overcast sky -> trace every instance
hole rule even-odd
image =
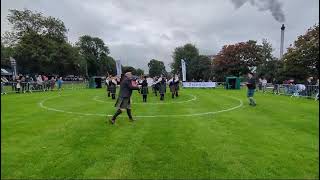
[[[68,30],[68,40],[75,43],[81,35],[89,35],[102,38],[110,50],[111,56],[117,59],[121,59],[123,65],[129,65],[146,70],[148,61],[153,58],[164,61],[169,71],[169,65],[172,61],[172,54],[175,47],[190,43],[195,44],[203,55],[215,55],[223,45],[252,39],[261,43],[262,38],[266,38],[272,43],[275,57],[279,57],[280,35],[280,29],[283,19],[286,27],[285,36],[285,47],[289,46],[295,40],[297,36],[305,33],[308,28],[319,22],[319,0],[213,0],[63,0],[1,0],[1,33],[11,29],[6,18],[9,9],[21,9],[25,8],[43,13],[48,16],[53,16],[63,20]]]

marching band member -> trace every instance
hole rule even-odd
[[[112,100],[113,99],[115,99],[116,92],[116,88],[117,84],[116,77],[112,77],[109,81],[109,93],[111,93]]]
[[[144,76],[143,81],[140,83],[138,84],[143,86],[141,88],[141,93],[143,97],[143,102],[147,102],[148,87],[148,84],[146,78],[148,77]]]
[[[166,81],[165,77],[162,77],[162,76],[158,79],[157,83],[158,81],[159,86],[160,100],[164,101],[162,100],[164,100],[164,96],[166,92]]]
[[[125,109],[127,110],[127,114],[131,122],[134,121],[134,120],[131,113],[131,100],[130,100],[132,93],[133,90],[138,90],[140,85],[136,86],[134,81],[132,78],[132,74],[131,72],[127,72],[121,80],[120,86],[120,90],[118,98],[116,103],[115,106],[117,109],[117,110],[113,117],[109,120],[111,124],[114,124],[118,115],[119,115],[123,112],[121,111]]]

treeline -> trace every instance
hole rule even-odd
[[[35,12],[26,9],[21,11],[17,10],[10,10],[7,17],[9,22],[12,26],[12,31],[5,33],[1,40],[1,67],[10,67],[9,56],[13,57],[17,60],[18,72],[25,74],[55,74],[64,76],[69,74],[85,76],[116,74],[115,60],[110,55],[109,49],[102,39],[85,35],[81,36],[74,45],[67,41],[67,29],[62,21],[51,16],[47,17],[41,13]],[[257,76],[264,76],[270,81],[275,79],[279,81],[292,78],[298,81],[303,81],[309,76],[318,77],[319,61],[319,24],[312,26],[304,35],[299,36],[295,42],[288,49],[281,60],[272,55],[273,49],[271,44],[265,39],[259,44],[253,40],[223,46],[221,50],[214,56],[210,56],[200,55],[197,47],[192,44],[186,44],[183,46],[175,48],[172,55],[173,61],[171,64],[172,74],[181,74],[181,59],[186,60],[187,72],[187,80],[207,80],[224,81],[226,76],[244,76],[248,71],[255,72]],[[148,62],[149,72],[145,72],[141,69],[128,66],[122,66],[122,72],[131,71],[136,75],[149,74],[150,77],[170,74],[166,70],[164,63],[160,60],[152,59]]]
[[[187,44],[181,47],[176,48],[173,53],[174,62],[170,65],[174,73],[180,73],[181,69],[181,59],[186,60],[187,76],[187,81],[200,79],[207,80],[224,81],[226,76],[244,76],[249,72],[255,72],[257,77],[266,77],[270,83],[270,81],[276,81],[280,83],[285,80],[293,79],[297,82],[301,82],[310,76],[317,78],[319,77],[319,23],[310,28],[304,35],[300,35],[294,43],[287,50],[282,59],[278,59],[272,55],[273,49],[271,44],[265,39],[263,39],[262,44],[257,44],[257,42],[252,40],[224,46],[222,48],[215,56],[211,57],[199,55],[199,51],[193,44]]]
[[[47,17],[40,13],[30,11],[25,9],[21,11],[17,10],[10,10],[7,18],[12,27],[12,31],[5,33],[1,40],[1,66],[7,68],[11,68],[9,57],[12,57],[16,59],[17,63],[18,72],[24,74],[53,74],[63,76],[73,74],[73,75],[88,76],[112,74],[116,74],[116,67],[114,58],[110,56],[110,52],[108,47],[103,40],[97,37],[92,37],[88,35],[82,35],[74,45],[67,41],[67,29],[62,21],[51,16]],[[144,74],[143,69],[136,69],[130,66],[123,66],[122,71],[131,71],[138,75]]]

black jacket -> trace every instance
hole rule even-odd
[[[124,78],[122,82],[120,84],[120,88],[119,97],[126,98],[127,98],[131,97],[132,91],[133,90],[139,90],[139,89],[138,85],[137,87],[132,86],[132,85],[131,81],[133,80],[126,78]]]
[[[250,78],[252,79],[248,79],[247,85],[248,89],[255,89],[256,87],[256,83],[254,78]]]

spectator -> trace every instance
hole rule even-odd
[[[32,81],[32,77],[31,77],[28,75],[27,74],[25,79],[26,85],[26,90],[27,92],[31,92],[31,91],[32,83],[31,85]]]
[[[50,81],[50,86],[51,92],[54,88],[56,80],[54,76],[53,75]]]
[[[20,77],[22,92],[25,93],[26,91],[26,81],[24,76],[22,74]]]
[[[43,86],[43,81],[41,75],[38,75],[37,80],[37,88],[38,90],[42,90]]]
[[[261,84],[262,82],[262,88],[264,94],[266,90],[267,82],[266,78],[265,77],[263,78]]]
[[[18,75],[17,77],[16,75],[15,81],[16,79],[16,93],[20,93],[21,85],[21,80]]]
[[[4,86],[8,81],[5,77],[1,77],[1,95],[3,94],[7,94],[6,93],[4,89]]]
[[[258,90],[261,91],[262,89],[262,78],[259,78],[258,81]]]
[[[274,89],[273,87],[273,92],[274,94],[279,94],[279,84],[277,80],[275,79],[277,78],[273,78],[273,82],[272,80],[273,85]],[[275,92],[276,92],[277,93],[275,93]]]
[[[318,100],[319,100],[319,79],[317,79],[316,84],[316,94],[315,99]]]
[[[306,96],[311,97],[312,93],[312,83],[313,77],[309,77],[309,79],[308,77],[305,83],[306,89]]]
[[[63,81],[62,78],[63,77],[59,77],[58,81],[57,79],[58,88],[59,92],[61,90]]]

